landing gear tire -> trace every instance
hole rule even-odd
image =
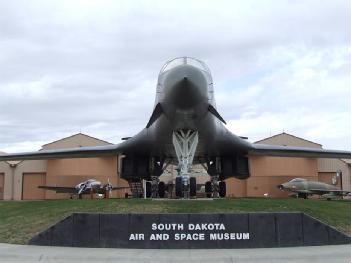
[[[219,185],[219,196],[223,198],[224,197],[226,196],[226,182],[222,181],[220,181],[218,187]]]
[[[211,181],[207,181],[205,184],[205,191],[207,198],[211,198],[212,196],[213,188],[212,190],[212,185]]]
[[[297,199],[298,198],[308,199],[308,195],[304,193],[298,193],[297,195]]]
[[[190,197],[196,197],[196,177],[190,177]]]
[[[164,198],[165,196],[165,194],[166,186],[164,182],[160,182],[158,185],[158,194],[160,198]]]
[[[146,190],[145,188],[146,194],[146,198],[150,198],[152,194],[151,188],[152,188],[151,182],[146,182],[145,186]]]
[[[182,196],[182,178],[180,177],[176,177],[175,184],[175,194],[177,198],[181,198]]]

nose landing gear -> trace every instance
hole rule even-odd
[[[173,132],[172,138],[173,146],[174,146],[178,161],[178,175],[176,179],[176,197],[181,198],[188,198],[196,196],[196,177],[190,177],[190,174],[197,145],[198,143],[198,132],[189,130],[180,130]]]

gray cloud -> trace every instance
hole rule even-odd
[[[351,73],[351,34],[349,26],[351,22],[350,1],[215,1],[53,1],[0,1],[0,149],[7,151],[35,150],[43,144],[80,131],[116,143],[123,137],[133,135],[144,127],[151,112],[154,100],[157,75],[163,63],[176,56],[188,55],[204,60],[210,67],[213,75],[218,108],[229,122],[228,127],[234,132],[246,135],[255,140],[283,130],[323,144],[330,148],[351,149],[350,128],[349,86]]]

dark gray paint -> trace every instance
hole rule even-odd
[[[223,248],[248,248],[323,245],[351,244],[351,237],[301,212],[283,212],[281,213],[245,213],[227,214],[223,213],[213,214],[110,214],[76,213],[63,220],[32,238],[28,243],[32,245],[46,245],[90,247],[128,248],[159,249],[193,249],[208,248],[214,249]],[[172,233],[176,232],[191,233],[191,231],[151,231],[152,223],[203,223],[223,223],[226,227],[226,231],[194,231],[207,233],[212,232],[250,232],[250,240],[221,240],[213,241],[209,240],[201,241],[177,241],[173,240],[163,241],[128,241],[129,233],[144,233],[147,238],[152,233]]]
[[[304,215],[300,213],[291,213],[287,217],[285,213],[280,213],[282,214],[276,214],[276,234],[277,232],[276,240],[279,246],[281,247],[298,246],[302,246],[303,244],[303,224],[301,224],[302,218]],[[291,229],[292,225],[294,230],[293,232]]]

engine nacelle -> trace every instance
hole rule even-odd
[[[144,179],[149,180],[150,178],[150,158],[147,156],[127,156],[123,158],[122,157],[121,178],[128,180],[139,179]]]
[[[223,180],[230,177],[234,177],[240,179],[246,179],[250,176],[249,161],[248,157],[240,155],[236,155],[232,156],[222,156],[221,159],[221,168],[220,179]]]
[[[150,175],[156,176],[160,176],[163,172],[162,165],[163,167],[163,162],[158,160],[160,159],[155,157],[151,158],[148,156],[127,156],[122,159],[121,166],[121,178],[128,180],[133,180],[131,181],[142,179],[149,180],[151,179]]]

